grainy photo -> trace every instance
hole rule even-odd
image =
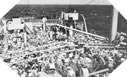
[[[123,16],[106,0],[62,0],[64,1],[56,0],[21,0],[18,4],[9,11],[0,21],[0,58],[11,67],[10,68],[21,77],[106,77],[114,71],[122,62],[126,60],[127,56],[127,22]]]

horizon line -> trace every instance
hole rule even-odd
[[[15,4],[18,5],[111,5],[112,7],[112,4]]]

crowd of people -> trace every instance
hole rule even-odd
[[[27,39],[27,43],[24,43],[24,32],[20,32],[20,30],[16,30],[11,34],[9,33],[0,35],[1,40],[0,41],[0,49],[1,47],[0,53],[0,57],[18,74],[22,77],[57,77],[55,76],[62,77],[106,77],[116,68],[127,58],[127,54],[125,49],[121,49],[118,47],[116,47],[114,43],[109,43],[107,38],[103,39],[98,38],[90,35],[84,34],[77,32],[73,32],[73,36],[69,36],[61,32],[58,27],[57,31],[54,32],[50,30],[44,31],[37,29],[36,28],[35,32],[30,34],[28,32],[26,37]],[[108,70],[98,73],[95,72],[99,71],[104,70],[106,69]]]

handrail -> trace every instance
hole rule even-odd
[[[105,39],[105,37],[97,35],[90,33],[89,33],[75,29],[72,29],[68,27],[64,26],[60,24],[55,24],[57,25],[64,28],[72,30],[85,34],[96,37],[103,39]]]
[[[100,70],[95,72],[90,73],[89,76],[92,76],[97,74],[102,73],[109,71],[108,67],[107,69]]]
[[[27,25],[23,25],[32,33],[33,33],[29,28]]]
[[[54,25],[58,26],[71,30],[79,32],[85,34],[96,37],[103,39],[105,39],[105,37],[98,35],[86,32],[75,29],[72,29],[63,25],[54,23],[45,23],[49,26],[54,26]]]

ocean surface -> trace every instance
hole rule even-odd
[[[45,16],[47,16],[49,18],[58,18],[58,17],[62,11],[67,12],[69,12],[73,10],[77,10],[78,13],[79,11],[79,13],[84,15],[85,16],[88,29],[89,32],[92,28],[93,29],[100,33],[99,35],[100,35],[104,36],[109,37],[110,32],[112,23],[112,16],[113,10],[113,6],[109,5],[17,5],[9,11],[4,17],[8,19],[10,19],[14,17],[21,17],[30,16],[38,18],[36,19],[41,19]],[[119,19],[118,26],[118,30],[119,32],[123,31],[121,32],[126,32],[127,34],[127,22],[121,14],[119,14],[118,21]],[[80,16],[80,20],[83,21],[81,17]]]

